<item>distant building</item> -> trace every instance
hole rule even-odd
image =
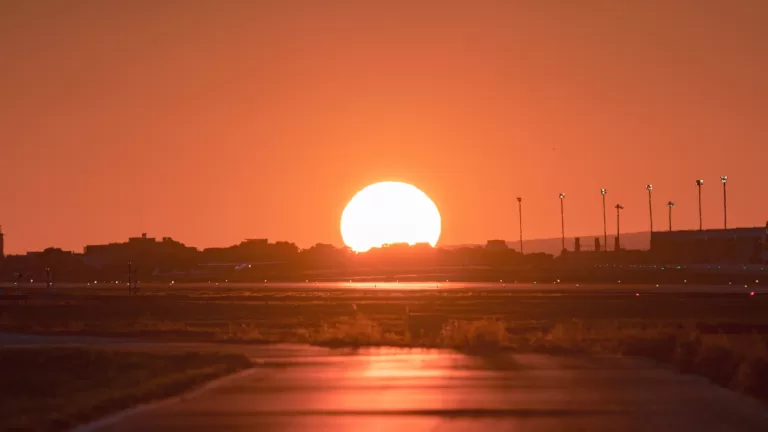
[[[0,258],[4,258],[5,257],[4,250],[4,234],[2,231],[2,227],[0,227]]]
[[[734,263],[745,264],[762,262],[766,249],[766,232],[767,227],[700,230],[653,232],[651,236],[651,252],[656,258],[669,263]]]
[[[486,251],[487,250],[494,250],[501,251],[508,250],[509,248],[505,240],[498,239],[494,239],[492,240],[488,240],[485,246]]]
[[[396,243],[383,244],[381,247],[376,248],[375,246],[373,249],[377,249],[385,251],[395,252],[399,252],[428,251],[434,249],[430,244],[426,242],[422,242],[411,244],[404,242],[398,242]]]
[[[260,239],[246,239],[240,243],[242,244],[240,245],[254,245],[265,246],[269,244],[268,239],[264,238]]]
[[[194,259],[198,251],[193,247],[189,247],[169,237],[163,237],[161,241],[157,241],[155,237],[148,237],[145,232],[139,237],[130,237],[127,242],[101,245],[89,245],[84,248],[84,256],[89,265],[93,265],[98,267],[106,265],[124,265],[128,262],[141,263],[156,265],[166,265],[184,264]]]
[[[199,258],[199,262],[209,264],[236,263],[247,263],[282,262],[290,260],[298,254],[299,250],[297,246],[292,243],[279,241],[275,243],[269,243],[268,239],[245,239],[239,244],[223,248],[221,247],[207,248],[202,251]]]
[[[65,251],[61,249],[52,247],[46,249],[42,251],[27,251],[23,257],[32,260],[39,260],[49,258],[54,258],[60,260],[68,259],[72,257],[81,257],[81,256],[72,251]]]

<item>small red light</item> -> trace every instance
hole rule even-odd
[[[755,293],[753,290],[751,293],[750,291],[750,296],[754,296],[755,294]]]
[[[640,296],[640,294],[638,293],[636,293],[636,296]]]

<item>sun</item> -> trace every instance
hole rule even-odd
[[[441,234],[441,216],[434,202],[423,192],[410,184],[399,182],[381,182],[368,186],[357,193],[347,205],[342,214],[341,221],[341,232],[344,243],[354,251],[361,252],[387,244],[402,243],[414,244],[425,243],[435,246]]]

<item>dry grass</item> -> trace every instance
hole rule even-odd
[[[635,324],[612,322],[587,323],[578,321],[557,324],[547,335],[533,340],[530,348],[547,351],[556,350],[646,357],[671,365],[682,373],[690,373],[706,377],[716,384],[768,401],[768,339],[762,334],[705,334],[689,323],[679,323],[675,325],[649,325],[642,323]]]
[[[506,323],[498,319],[482,319],[473,321],[451,321],[445,324],[442,329],[438,341],[439,346],[472,353],[484,353],[504,349],[513,348],[510,344],[510,337],[506,329]]]
[[[323,323],[319,328],[311,329],[297,329],[297,339],[313,344],[325,346],[355,346],[353,347],[378,345],[399,346],[411,346],[411,340],[409,334],[398,334],[384,331],[381,325],[363,314],[358,314],[351,318],[343,318],[334,323]]]

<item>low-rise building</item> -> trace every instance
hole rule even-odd
[[[757,263],[764,259],[764,255],[766,251],[766,233],[768,229],[768,225],[765,227],[699,230],[653,232],[651,236],[651,250],[654,256],[664,262],[675,263]]]
[[[487,240],[487,242],[485,246],[485,249],[490,250],[500,250],[498,251],[508,250],[509,248],[505,240],[497,239],[493,239],[491,240]]]
[[[140,237],[130,237],[127,242],[99,245],[89,245],[84,248],[84,255],[88,263],[95,266],[124,265],[129,262],[151,264],[155,266],[190,264],[195,260],[198,250],[193,247],[189,247],[169,237],[164,237],[158,242],[156,238],[150,237],[145,233]]]

